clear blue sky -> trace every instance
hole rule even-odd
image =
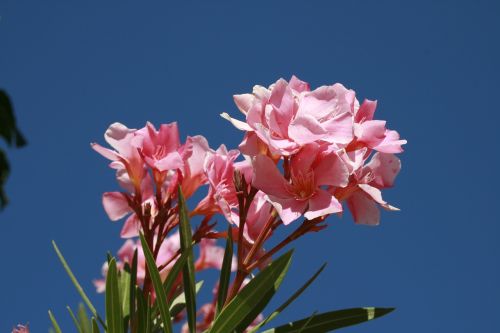
[[[149,120],[157,124],[178,120],[183,135],[204,134],[214,148],[223,142],[235,148],[241,134],[217,115],[222,112],[238,114],[231,95],[250,91],[253,84],[267,84],[294,74],[316,86],[339,81],[356,90],[360,98],[379,99],[378,115],[410,142],[401,158],[404,164],[395,188],[384,193],[389,202],[403,209],[398,213],[384,213],[380,228],[355,226],[347,213],[343,219],[331,218],[328,230],[299,241],[290,277],[284,282],[281,301],[324,261],[330,262],[328,268],[311,289],[279,319],[283,322],[319,311],[356,306],[396,306],[397,311],[384,318],[343,332],[500,332],[500,240],[498,154],[499,112],[496,100],[500,89],[500,3],[496,1],[201,1],[152,1],[140,4],[136,1],[34,1],[4,0],[0,4],[0,86],[12,95],[20,127],[30,142],[27,148],[9,153],[13,171],[6,188],[12,203],[0,214],[1,262],[0,332],[9,332],[13,324],[29,322],[34,332],[46,332],[48,327],[47,309],[51,308],[68,332],[74,331],[64,306],[75,306],[80,300],[52,251],[50,241],[55,238],[91,296],[102,309],[104,299],[94,293],[91,280],[98,276],[107,250],[115,252],[122,243],[118,236],[121,224],[109,222],[100,204],[101,192],[118,189],[106,161],[90,149],[90,141],[103,142],[103,133],[110,123],[118,121],[137,128]]]

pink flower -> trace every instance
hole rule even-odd
[[[182,169],[183,177],[181,186],[185,197],[189,198],[201,185],[206,184],[208,180],[204,170],[204,165],[207,154],[210,150],[208,142],[202,135],[191,137],[187,137],[186,142],[180,149],[184,167]]]
[[[335,190],[335,195],[341,200],[345,199],[356,223],[370,225],[378,225],[380,222],[380,214],[378,204],[386,210],[395,211],[399,209],[390,205],[382,199],[381,189],[392,187],[395,179],[400,170],[401,166],[400,160],[393,154],[378,153],[374,154],[369,163],[364,166],[362,165],[366,151],[366,147],[364,150],[358,150],[342,157],[357,161],[351,164],[352,170],[351,183],[345,188]]]
[[[221,269],[224,255],[225,249],[221,247],[216,245],[216,239],[211,239],[205,238],[200,241],[200,257],[196,260],[195,265],[195,270],[199,271],[211,268]],[[237,265],[235,256],[233,258],[231,268],[232,272],[236,269]]]
[[[199,202],[192,214],[197,214],[210,216],[220,212],[225,216],[228,221],[231,221],[231,213],[232,209],[237,208],[238,204],[233,179],[235,167],[234,162],[239,155],[238,150],[230,150],[229,152],[223,144],[214,152],[208,152],[205,162],[204,168],[209,184],[209,191],[206,197]]]
[[[162,124],[157,132],[154,125],[148,122],[144,128],[136,131],[132,143],[138,150],[149,167],[161,172],[169,170],[173,170],[181,168],[183,165],[183,161],[178,151],[180,147],[180,142],[178,128],[175,122],[168,124]]]
[[[140,188],[142,180],[145,174],[144,162],[137,150],[131,143],[134,137],[135,129],[129,129],[124,125],[119,123],[111,124],[105,134],[105,139],[111,147],[116,150],[111,150],[103,147],[96,143],[91,144],[92,148],[106,158],[113,161],[109,166],[117,170],[117,176],[118,180],[123,187],[131,192],[135,189]]]
[[[13,328],[12,333],[29,333],[29,329],[28,325],[20,325],[20,324]]]
[[[139,219],[133,209],[130,205],[130,201],[134,200],[134,195],[130,195],[122,192],[105,192],[102,198],[102,202],[104,209],[111,221],[117,221],[129,215],[124,224],[120,234],[122,238],[129,238],[138,236],[141,225]],[[150,213],[153,218],[158,214],[156,200],[153,194],[152,182],[149,175],[146,175],[143,180],[142,187],[142,192],[141,196],[142,200],[141,209],[145,211],[146,207],[150,207]]]
[[[373,118],[377,103],[376,101],[365,100],[355,114],[354,133],[356,137],[356,143],[360,143],[369,148],[384,153],[400,153],[404,150],[400,147],[408,142],[405,140],[400,140],[398,132],[386,129],[386,121],[380,120],[374,120]]]
[[[313,143],[306,145],[296,154],[291,157],[290,167],[291,175],[290,181],[286,180],[280,172],[275,164],[269,157],[262,155],[257,155],[254,160],[254,173],[253,186],[267,194],[271,203],[276,209],[285,226],[303,215],[310,220],[322,216],[342,211],[341,203],[322,187],[329,186],[345,187],[348,183],[348,170],[337,154],[326,147]]]
[[[348,144],[353,139],[353,115],[356,101],[354,92],[339,84],[321,87],[311,92],[308,84],[293,76],[289,83],[282,79],[279,80],[268,88],[255,86],[252,94],[235,95],[234,100],[239,109],[246,117],[246,122],[239,121],[226,114],[221,115],[228,120],[237,128],[249,132],[254,132],[260,140],[268,146],[272,155],[281,155],[288,156],[297,152],[303,145],[318,141],[333,143],[342,147]]]

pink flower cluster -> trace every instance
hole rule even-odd
[[[235,103],[246,118],[245,122],[221,114],[236,127],[246,132],[245,137],[239,148],[253,167],[252,185],[266,194],[266,199],[276,209],[284,224],[289,224],[303,215],[309,220],[343,211],[341,201],[346,201],[357,223],[377,225],[380,219],[377,205],[390,210],[396,209],[383,201],[380,190],[392,186],[401,166],[399,159],[393,154],[403,152],[402,146],[407,140],[401,140],[397,131],[387,129],[385,121],[373,119],[377,102],[366,100],[360,105],[355,96],[355,92],[338,83],[330,86],[323,86],[311,91],[309,84],[294,77],[288,82],[281,79],[269,87],[255,86],[252,94],[234,95]],[[376,152],[369,161],[372,151]],[[280,170],[280,160],[284,171]]]
[[[188,137],[181,143],[177,123],[163,124],[157,130],[150,122],[140,129],[130,129],[119,123],[112,124],[105,133],[105,138],[112,150],[93,143],[92,148],[111,161],[110,167],[116,170],[116,178],[123,191],[103,193],[103,206],[110,219],[116,221],[126,217],[121,233],[122,237],[128,239],[118,253],[120,268],[131,263],[134,252],[138,252],[137,280],[146,292],[151,292],[144,256],[140,242],[129,239],[143,233],[152,251],[161,275],[165,277],[179,254],[179,236],[175,231],[179,221],[177,189],[181,188],[185,198],[190,198],[202,186],[208,186],[208,193],[195,207],[189,216],[202,216],[202,222],[193,234],[193,241],[201,245],[200,256],[196,262],[196,269],[220,268],[224,250],[215,244],[217,238],[225,237],[226,233],[213,231],[215,223],[210,224],[214,215],[221,214],[230,223],[233,240],[238,244],[238,251],[233,267],[237,273],[227,300],[236,295],[253,269],[264,267],[280,249],[304,234],[321,230],[326,226],[322,223],[329,215],[341,213],[346,205],[358,224],[379,225],[380,217],[379,206],[387,210],[398,210],[382,199],[381,190],[392,187],[401,167],[400,161],[394,154],[403,152],[402,145],[406,143],[396,131],[386,128],[386,121],[373,119],[377,103],[369,100],[359,103],[354,92],[339,84],[323,86],[311,91],[309,84],[293,76],[289,82],[281,79],[269,87],[255,86],[251,94],[234,95],[234,101],[245,117],[244,121],[235,119],[224,113],[223,117],[245,133],[239,149],[228,150],[224,144],[214,151],[203,136]],[[269,250],[264,250],[264,243],[280,225],[299,225],[289,236]],[[208,327],[213,319],[214,304],[208,304],[201,309],[200,330]],[[96,286],[101,292],[104,287],[104,280],[96,280]],[[104,265],[102,274],[106,275],[107,266]],[[303,216],[303,222],[296,223]]]
[[[12,333],[29,333],[29,329],[28,325],[20,325],[20,324],[13,328]]]

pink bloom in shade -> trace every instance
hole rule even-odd
[[[12,333],[29,333],[29,329],[28,325],[22,325],[18,324],[17,326],[13,328]]]
[[[144,281],[146,273],[146,261],[140,240],[133,241],[129,239],[123,245],[118,252],[117,268],[120,270],[124,268],[125,263],[132,264],[134,253],[136,249],[138,250],[137,261],[137,282],[140,286]],[[180,248],[179,234],[175,233],[164,240],[160,248],[156,261],[158,267],[163,265],[172,259]],[[108,268],[107,263],[103,263],[102,273],[104,279],[98,279],[93,281],[98,293],[99,292],[105,292],[105,278],[107,274]],[[167,266],[160,271],[160,275],[163,280],[165,279],[173,265],[175,264],[175,260],[172,260]]]
[[[225,249],[221,247],[216,245],[216,240],[204,238],[200,243],[200,255],[195,264],[195,270],[199,271],[211,268],[221,269],[224,255]],[[232,260],[231,270],[234,271],[237,266],[236,259],[234,256]]]
[[[382,199],[381,189],[392,187],[395,179],[401,168],[401,162],[394,154],[375,153],[369,163],[364,166],[358,164],[351,177],[351,181],[348,187],[344,189],[338,189],[335,193],[341,200],[346,199],[349,208],[356,224],[377,225],[380,223],[380,212],[377,206],[379,205],[387,210],[394,211],[399,209],[390,205]],[[350,152],[351,157],[358,155],[365,154],[362,152]]]
[[[231,210],[238,207],[237,198],[233,179],[235,167],[234,162],[239,155],[238,150],[232,150],[228,151],[224,145],[221,145],[216,152],[208,152],[206,158],[204,168],[209,184],[209,191],[206,197],[199,202],[192,214],[205,215],[213,215],[217,213],[221,213],[231,222]]]
[[[318,141],[323,141],[335,144],[342,147],[348,144],[353,138],[353,115],[356,105],[355,93],[340,84],[320,87],[311,92],[308,84],[293,76],[289,83],[282,78],[268,88],[255,86],[252,94],[235,95],[234,100],[239,109],[246,117],[246,122],[237,120],[224,113],[223,118],[227,119],[236,127],[249,133],[255,133],[258,138],[268,146],[271,154],[288,156],[297,152],[302,145]],[[251,147],[245,142],[242,148],[249,152]],[[256,138],[246,137],[246,140]]]
[[[270,201],[277,211],[282,221],[286,225],[297,219],[303,214],[309,220],[322,216],[343,211],[338,200],[322,187],[329,186],[345,187],[348,183],[349,172],[347,168],[335,152],[328,149],[328,147],[313,143],[304,146],[298,153],[292,156],[290,163],[291,178],[289,183],[282,175],[273,161],[268,156],[258,155],[254,160],[254,171],[253,186],[267,194]]]
[[[374,113],[377,105],[376,101],[365,100],[355,114],[354,132],[356,139],[356,143],[360,143],[371,149],[373,149],[383,153],[399,153],[403,152],[402,145],[408,142],[405,140],[401,140],[397,131],[386,129],[386,121],[373,119]]]
[[[139,188],[145,173],[144,163],[136,148],[132,144],[132,140],[136,131],[135,129],[129,129],[124,125],[119,123],[115,123],[110,125],[105,134],[105,139],[114,150],[105,148],[96,143],[91,144],[92,148],[106,158],[107,158],[113,162],[109,165],[113,168],[117,170],[117,177],[121,185],[129,191]]]
[[[147,165],[152,168],[161,172],[169,170],[173,170],[181,168],[183,165],[183,161],[178,151],[180,147],[180,142],[178,128],[176,122],[161,125],[158,131],[155,128],[149,121],[144,128],[136,131],[132,143],[139,151]]]
[[[200,136],[187,137],[186,142],[180,149],[180,154],[181,154],[184,166],[182,170],[183,177],[181,184],[184,196],[188,198],[202,185],[206,184],[208,182],[204,169],[204,165],[207,154],[211,150],[207,141],[203,136],[199,135]]]

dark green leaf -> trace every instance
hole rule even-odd
[[[79,333],[83,333],[83,331],[79,322],[73,312],[69,306],[67,306],[67,309],[77,329]]]
[[[140,237],[143,249],[147,264],[147,266],[151,279],[156,295],[156,300],[159,307],[161,320],[162,320],[164,332],[167,333],[172,333],[172,325],[169,311],[169,307],[165,289],[164,289],[158,269],[152,253],[145,239],[143,234],[141,232]],[[146,309],[150,309],[149,303]]]
[[[357,308],[347,309],[329,312],[316,315],[312,318],[307,318],[300,320],[268,330],[262,333],[323,333],[349,326],[361,323],[383,316],[394,310],[394,308],[379,308],[369,307],[367,308]],[[306,327],[303,326],[307,323]]]
[[[233,256],[233,248],[232,229],[230,225],[228,227],[227,234],[226,245],[219,280],[219,286],[217,303],[216,312],[216,317],[217,317],[225,303],[229,286],[230,279],[231,273],[231,268]]]
[[[59,325],[56,320],[51,311],[50,310],[48,311],[49,317],[50,319],[54,329],[55,333],[62,333],[62,332]]]
[[[95,317],[92,317],[92,333],[100,333],[100,331],[96,320]]]
[[[91,312],[100,322],[104,329],[106,329],[106,326],[104,322],[97,313],[95,308],[90,301],[88,297],[79,283],[70,268],[62,254],[56,245],[55,241],[52,241],[53,247],[63,266],[75,287],[82,298],[82,299],[87,306]]]
[[[293,251],[289,251],[274,261],[247,284],[223,309],[218,317],[216,318],[210,331],[212,333],[224,333],[231,332],[241,325],[242,322],[253,321],[256,316],[263,310],[270,298],[278,289],[287,271],[291,261]]]
[[[191,228],[188,216],[187,207],[182,192],[181,188],[179,185],[178,190],[179,227],[181,248],[181,253],[188,252],[187,262],[183,270],[183,284],[186,300],[187,318],[189,329],[191,333],[196,333],[196,304],[195,281],[194,259],[192,252],[192,237]]]
[[[319,275],[324,269],[326,267],[326,263],[324,263],[313,276],[309,279],[288,299],[274,311],[263,321],[253,328],[249,333],[258,332],[256,331],[272,320],[291,304],[294,300],[298,298],[309,286]]]
[[[135,297],[137,301],[137,332],[146,332],[146,328],[147,324],[151,319],[147,314],[147,309],[149,306],[149,304],[147,304],[141,289],[137,286],[135,290],[136,295],[135,296]]]
[[[116,261],[113,257],[109,262],[109,266],[106,281],[106,290],[105,297],[106,311],[106,315],[107,333],[124,333],[123,319],[122,308],[122,304],[120,298],[120,293],[118,283],[118,274],[116,265]]]

